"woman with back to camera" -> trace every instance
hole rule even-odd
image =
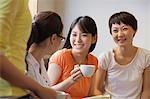
[[[137,21],[135,17],[131,14],[128,12],[120,12],[112,15],[109,20],[109,24],[110,34],[111,34],[114,41],[117,45],[117,47],[107,52],[101,54],[99,58],[100,66],[96,74],[95,88],[94,95],[105,94],[110,94],[112,98],[113,99],[150,99],[150,76],[150,51],[133,45],[133,39],[136,33],[137,29]]]
[[[27,52],[26,59],[28,75],[44,87],[46,87],[50,88],[49,84],[50,84],[49,78],[48,78],[46,70],[44,63],[44,59],[43,59],[45,55],[51,55],[57,50],[61,43],[61,39],[62,41],[64,38],[62,35],[63,25],[60,17],[57,13],[49,11],[44,11],[39,13],[34,17],[34,21],[32,24],[32,31],[29,39],[27,43]]]
[[[48,69],[48,75],[50,79],[51,85],[53,89],[58,90],[64,91],[70,94],[73,99],[80,99],[84,97],[90,96],[90,90],[92,83],[92,81],[93,77],[83,77],[78,65],[81,64],[92,64],[96,66],[96,69],[98,65],[98,61],[96,57],[89,52],[92,52],[94,50],[97,40],[97,27],[95,22],[91,17],[87,16],[80,16],[72,22],[67,38],[66,43],[65,41],[64,49],[58,51],[51,56]],[[54,75],[52,78],[51,75]]]

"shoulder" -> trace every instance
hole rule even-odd
[[[90,53],[88,55],[89,58],[97,60],[97,57],[94,55]]]
[[[146,59],[150,58],[150,50],[149,50],[142,48],[138,48],[138,52],[137,55],[138,53],[138,58],[142,58],[140,59],[146,58]]]
[[[113,58],[113,49],[111,49],[111,50],[103,52],[99,55],[98,60],[101,68],[105,69],[106,70],[108,68],[110,63],[112,62]]]
[[[71,56],[71,50],[67,49],[63,49],[59,50],[53,54],[50,58],[50,62],[56,62],[57,61],[58,62],[66,60]]]
[[[143,63],[145,67],[146,67],[150,66],[150,50],[149,50],[142,48],[138,48],[138,54],[136,59],[139,60],[137,61]]]
[[[104,59],[108,59],[113,57],[113,49],[112,49],[108,51],[105,51],[101,53],[100,54],[98,58],[99,60]]]
[[[88,55],[88,61],[91,62],[98,64],[98,58],[94,55],[90,53]]]
[[[145,55],[149,55],[150,57],[150,50],[145,49],[143,48],[139,48],[141,54]]]
[[[70,54],[70,50],[68,49],[62,49],[57,51],[50,57],[62,56],[69,55]]]

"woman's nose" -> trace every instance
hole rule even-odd
[[[76,35],[76,40],[77,42],[81,42],[81,36],[79,34],[77,37]]]
[[[118,32],[118,36],[123,36],[124,35],[122,31],[121,30]]]

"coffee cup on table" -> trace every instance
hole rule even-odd
[[[95,65],[90,65],[80,64],[80,67],[79,67],[84,77],[90,77],[94,74],[96,67]]]

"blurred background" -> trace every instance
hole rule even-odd
[[[150,50],[150,0],[29,0],[29,6],[33,17],[37,12],[49,10],[58,13],[61,17],[64,24],[64,28],[63,33],[64,31],[64,36],[67,36],[68,31],[71,24],[73,20],[77,18],[78,16],[87,15],[93,18],[96,22],[98,29],[98,41],[95,49],[92,53],[96,56],[99,56],[100,53],[104,51],[110,50],[112,48],[116,46],[111,37],[110,32],[109,34],[108,20],[111,15],[117,12],[123,11],[127,11],[131,13],[137,18],[138,22],[138,30],[136,35],[134,38],[134,44],[143,48]]]

